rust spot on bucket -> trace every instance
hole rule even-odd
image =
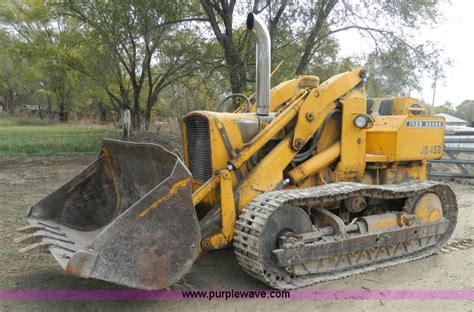
[[[187,184],[191,179],[190,177],[185,179],[184,179],[177,182],[173,185],[170,188],[168,193],[164,196],[158,199],[149,206],[139,214],[139,218],[141,218],[147,215],[149,211],[156,208],[163,202],[169,199],[175,195],[178,191],[181,188],[185,187]]]

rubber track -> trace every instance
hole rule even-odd
[[[274,191],[263,193],[250,203],[240,215],[235,227],[234,248],[237,259],[242,268],[249,274],[255,278],[274,288],[281,289],[292,289],[307,286],[312,284],[346,277],[408,262],[429,256],[439,251],[448,240],[454,229],[457,217],[457,205],[455,195],[449,186],[435,181],[412,181],[394,185],[370,185],[348,182],[342,182],[302,189]],[[360,196],[387,199],[411,198],[425,192],[435,192],[440,198],[443,205],[443,214],[450,222],[448,229],[438,240],[434,245],[407,255],[343,270],[318,274],[310,274],[303,276],[287,276],[281,279],[267,272],[262,261],[259,238],[267,220],[273,213],[281,207],[288,206],[305,208],[323,202],[339,201],[354,196]]]

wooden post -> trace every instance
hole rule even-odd
[[[129,109],[125,109],[123,112],[123,120],[122,118],[123,124],[123,133],[122,140],[127,141],[129,141],[131,136],[131,114]]]

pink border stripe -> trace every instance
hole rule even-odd
[[[324,301],[333,300],[474,300],[474,290],[369,290],[316,290],[312,291],[308,290],[296,290],[290,292],[290,298],[286,299],[271,298],[269,294],[275,291],[263,290],[253,290],[255,292],[266,292],[266,298],[251,299],[247,298],[233,299],[229,298],[228,300],[316,300]],[[151,291],[135,290],[0,290],[0,301],[10,300],[43,301],[66,300],[86,300],[90,301],[99,300],[210,300],[206,297],[200,298],[183,298],[182,291],[178,290],[167,291],[165,290]],[[209,292],[230,292],[230,290],[206,290]],[[250,290],[231,290],[234,292],[249,292]],[[215,297],[211,300],[224,300]],[[197,290],[197,292],[203,292],[203,290]]]
[[[42,301],[65,300],[88,300],[92,301],[97,300],[179,300],[183,299],[181,291],[168,291],[162,290],[154,291],[132,290],[16,290],[0,290],[0,300],[38,300]]]
[[[303,300],[307,299],[320,300],[474,300],[474,290],[318,290],[316,291],[300,290],[291,292],[291,299],[296,300]]]

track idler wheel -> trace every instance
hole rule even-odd
[[[443,215],[443,208],[441,200],[437,194],[429,192],[427,192],[413,198],[408,199],[405,205],[404,210],[410,214],[415,215],[415,222],[419,224],[425,224],[440,221]]]

